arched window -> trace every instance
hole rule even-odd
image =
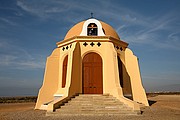
[[[68,55],[67,55],[64,60],[63,62],[63,66],[62,77],[62,88],[64,88],[66,84],[66,80],[67,68],[68,59]]]
[[[123,64],[119,57],[118,55],[117,59],[118,57],[118,64],[119,74],[120,84],[123,89],[124,86],[123,83],[124,85],[123,80],[123,68],[122,64]]]
[[[98,32],[97,34],[98,31],[96,30],[98,29],[96,24],[94,23],[90,23],[87,28],[87,35],[90,36],[97,36]]]

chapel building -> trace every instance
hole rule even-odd
[[[138,59],[128,47],[128,43],[120,39],[120,38],[114,29],[108,24],[102,21],[98,20],[94,18],[91,18],[78,23],[71,28],[67,33],[63,41],[57,42],[57,48],[55,48],[51,55],[47,58],[43,84],[39,92],[37,101],[35,109],[40,109],[49,111],[53,111],[63,104],[63,102],[67,102],[71,97],[81,94],[111,95],[128,106],[135,110],[140,110],[140,106],[149,106],[147,99],[145,91],[142,85],[142,83],[138,61]]]

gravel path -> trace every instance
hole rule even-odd
[[[0,120],[180,120],[180,95],[157,95],[159,96],[147,98],[153,103],[150,107],[148,107],[142,108],[142,115],[130,116],[69,116],[55,117],[45,116],[46,111],[37,110],[33,110],[35,103],[22,103],[4,104],[0,104]]]

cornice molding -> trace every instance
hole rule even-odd
[[[127,48],[128,45],[129,44],[121,40],[114,38],[110,36],[75,36],[73,37],[72,37],[68,39],[66,39],[56,43],[57,46],[60,47],[70,44],[72,44],[74,42],[86,42],[90,41],[89,42],[93,41],[102,42],[111,42],[115,44],[120,45],[126,48]]]

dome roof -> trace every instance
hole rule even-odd
[[[80,22],[74,25],[67,33],[64,39],[68,39],[75,36],[80,36],[81,32],[83,28],[83,26],[86,21],[81,21],[83,22]],[[120,39],[117,33],[116,32],[111,26],[104,22],[100,21],[99,22],[101,23],[105,36],[111,36],[112,37],[120,40]]]

